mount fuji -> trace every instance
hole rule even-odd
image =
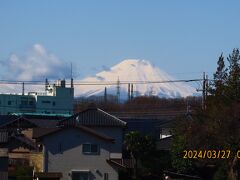
[[[81,80],[81,83],[89,83],[94,82],[98,85],[93,85],[75,86],[75,96],[78,97],[104,96],[105,86],[107,89],[107,94],[116,95],[117,93],[117,82],[119,79],[120,85],[120,99],[125,101],[128,97],[128,84],[122,83],[131,81],[135,82],[139,81],[143,82],[150,81],[171,81],[176,80],[165,72],[154,66],[149,61],[143,60],[127,59],[114,66],[107,70],[102,71],[96,74],[95,76],[87,77]],[[176,83],[151,83],[139,84],[135,83],[133,86],[134,96],[148,96],[152,95],[157,96],[164,98],[176,98],[183,97],[192,96],[196,94],[196,90],[192,87],[186,84],[187,83],[178,82]],[[113,84],[107,85],[100,85],[109,82],[113,82]]]

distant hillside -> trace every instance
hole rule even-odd
[[[138,117],[142,117],[146,116],[150,117],[163,116],[175,116],[179,115],[186,114],[187,111],[190,112],[193,110],[196,110],[201,108],[201,101],[202,103],[201,97],[195,97],[181,98],[173,99],[175,98],[168,99],[164,99],[156,97],[137,97],[132,100],[119,104],[115,102],[111,102],[97,101],[96,100],[95,103],[98,107],[112,114],[123,117],[126,115],[129,116]],[[85,102],[76,101],[75,104],[75,112],[78,112],[84,110],[88,105],[90,103],[95,102],[93,101],[83,101]]]

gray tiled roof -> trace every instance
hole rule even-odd
[[[34,124],[38,127],[43,128],[52,128],[56,127],[56,126],[59,121],[59,120],[43,119],[42,120],[40,116],[39,118],[31,119],[29,119],[27,120]]]
[[[8,142],[6,143],[1,144],[0,142],[0,148],[8,148],[10,152],[13,149],[20,147],[28,148],[31,149],[36,150],[36,146],[35,142],[31,139],[27,137],[22,134],[18,134],[20,135],[14,135],[8,136]]]
[[[61,121],[60,122],[58,125],[63,126],[72,126],[76,125],[93,126],[109,126],[122,127],[126,126],[126,122],[125,122],[114,116],[100,109],[95,107],[96,106],[90,106],[92,107],[88,107],[87,109],[80,112],[68,118]]]
[[[17,122],[17,124],[24,121],[28,123],[29,124],[28,127],[36,127],[51,128],[56,127],[57,123],[61,120],[65,118],[61,117],[47,117],[47,118],[43,116],[25,116],[7,115],[0,115],[0,130],[1,128],[5,128],[8,126]],[[23,129],[23,125],[22,124],[18,124],[22,127]]]
[[[25,146],[23,147],[28,147],[32,149],[36,149],[36,145],[33,140],[23,135],[18,135],[20,136],[11,136],[9,141],[13,141],[15,140],[21,142],[19,143]]]
[[[57,132],[62,131],[69,128],[74,128],[91,134],[97,137],[105,140],[108,141],[114,142],[114,139],[110,137],[96,131],[90,128],[80,125],[74,127],[70,127],[64,128],[66,127],[58,128],[34,128],[33,131],[33,139],[37,139],[39,140],[44,137]]]
[[[0,127],[4,126],[5,125],[11,123],[9,122],[13,122],[20,117],[13,115],[0,115]]]

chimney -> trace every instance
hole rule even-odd
[[[45,91],[49,90],[48,89],[49,82],[48,84],[48,79],[46,77],[45,82]]]

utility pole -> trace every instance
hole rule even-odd
[[[106,105],[107,101],[107,88],[105,86],[104,95],[104,102]]]
[[[71,65],[71,88],[74,88],[73,81],[73,77],[72,66],[72,62]]]
[[[120,81],[118,76],[117,85],[117,101],[119,104],[120,98]]]
[[[202,97],[202,109],[205,110],[205,106],[206,94],[206,76],[204,71],[203,74],[203,84]]]
[[[202,91],[202,109],[205,110],[206,110],[206,102],[208,90],[208,77],[205,73],[204,71],[203,73],[203,78],[202,89],[197,89],[197,91]]]
[[[131,84],[131,101],[133,98],[133,84]]]
[[[45,82],[45,92],[49,91],[48,90],[48,88],[49,82],[48,84],[48,79],[46,77]]]
[[[130,100],[130,83],[128,83],[128,100]]]
[[[208,90],[209,86],[208,79],[208,75],[206,75],[206,80],[205,84],[206,82],[205,86],[206,90],[205,88],[205,106],[206,106],[206,102],[208,95]],[[206,108],[207,107],[205,107],[205,108]]]
[[[202,89],[197,89],[198,93],[200,91],[202,91],[202,109],[205,110],[206,110],[206,101],[208,93],[208,75],[205,74],[205,72],[203,72],[203,78]]]

